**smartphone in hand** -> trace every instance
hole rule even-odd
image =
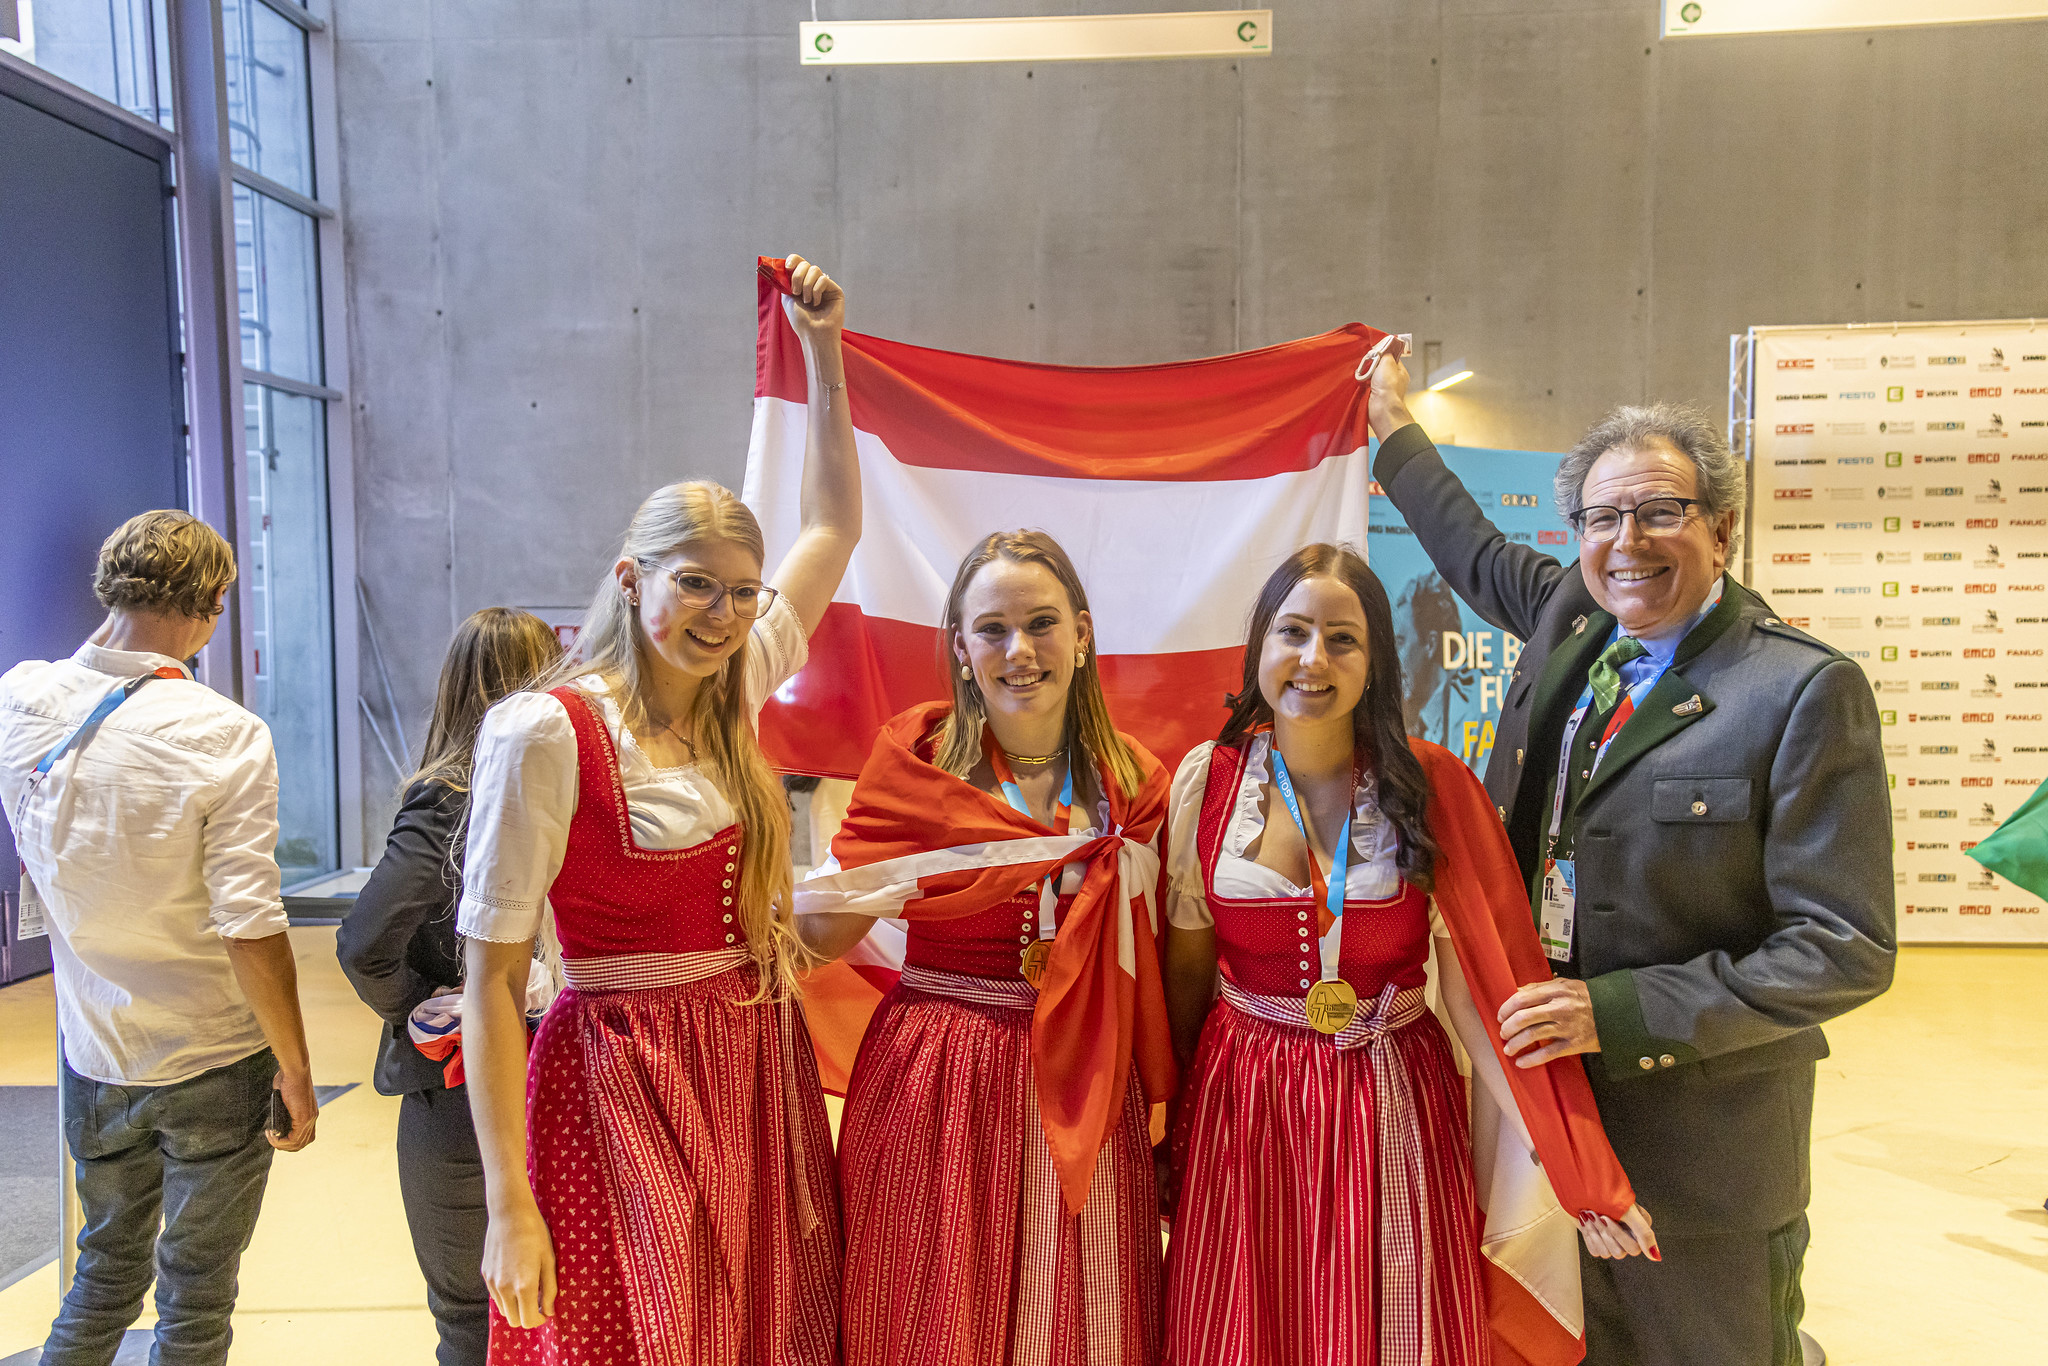
[[[281,1089],[273,1088],[270,1094],[268,1123],[267,1128],[270,1133],[281,1140],[288,1137],[293,1129],[293,1120]]]

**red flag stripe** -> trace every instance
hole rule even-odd
[[[1354,379],[1357,364],[1385,333],[1355,322],[1320,336],[1233,355],[1136,368],[1052,366],[935,350],[850,332],[844,335],[849,396],[855,427],[879,437],[903,464],[986,472],[1095,479],[1229,481],[1311,469],[1322,460],[1367,446],[1366,385]],[[794,332],[782,306],[780,262],[762,260],[756,396],[806,402],[806,372]]]

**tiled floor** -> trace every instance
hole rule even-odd
[[[1841,1366],[2039,1366],[2048,1353],[2048,1028],[2048,950],[1924,949],[1905,952],[1894,991],[1833,1027],[1834,1056],[1822,1064],[1815,1141],[1814,1239],[1807,1270],[1808,1326]],[[392,1146],[398,1104],[359,1084],[324,1109],[318,1141],[302,1155],[279,1155],[256,1240],[244,1262],[234,1359],[249,1366],[429,1362],[434,1341],[397,1194]],[[329,930],[294,930],[320,1084],[367,1083],[378,1029],[335,968]],[[0,990],[0,1085],[51,1085],[54,1043],[48,977]],[[39,1343],[57,1302],[54,1264],[0,1292],[0,1357]],[[0,1211],[8,1219],[52,1217],[38,1208]]]

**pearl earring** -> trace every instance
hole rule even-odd
[[[962,680],[972,680],[972,670],[970,666],[962,665],[959,672]]]
[[[1075,661],[1076,669],[1086,666],[1087,655],[1085,650],[1081,650],[1076,653]]]

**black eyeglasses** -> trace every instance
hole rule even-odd
[[[1690,506],[1702,505],[1701,500],[1687,498],[1664,497],[1645,500],[1631,509],[1602,505],[1587,507],[1571,515],[1570,519],[1583,541],[1596,544],[1612,541],[1620,534],[1623,518],[1633,516],[1640,532],[1646,536],[1658,537],[1675,535],[1683,528]]]
[[[769,611],[779,594],[774,588],[752,583],[729,585],[713,576],[695,570],[666,568],[651,560],[639,559],[637,563],[646,569],[658,570],[669,577],[682,605],[693,610],[710,610],[723,598],[729,598],[735,614],[744,619],[758,619]]]

